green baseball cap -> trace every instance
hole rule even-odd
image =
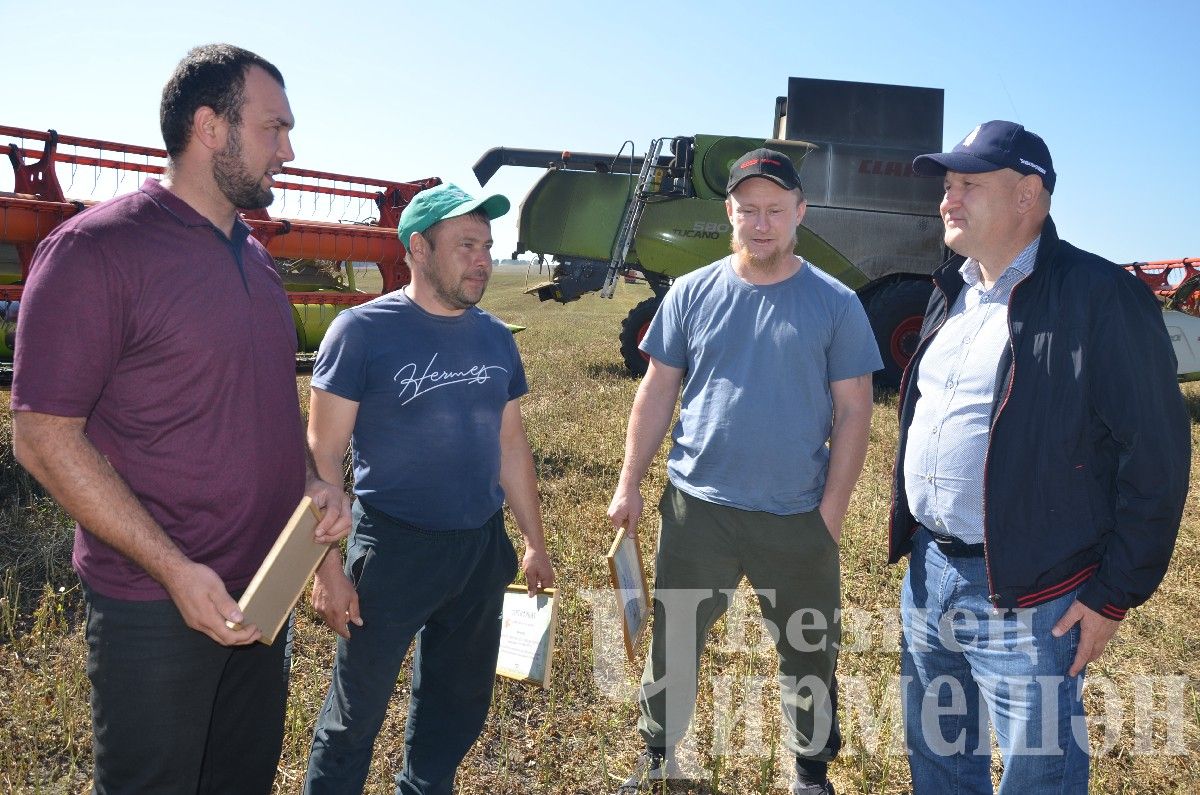
[[[481,208],[489,219],[495,219],[507,213],[510,208],[510,202],[505,196],[497,194],[480,199],[476,199],[454,184],[444,183],[417,193],[402,212],[398,225],[398,236],[404,246],[408,250],[411,235],[416,232],[424,232],[430,227],[443,220],[467,214]]]

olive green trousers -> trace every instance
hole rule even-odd
[[[695,708],[700,656],[712,625],[725,613],[743,576],[750,582],[778,654],[784,744],[790,752],[817,760],[832,760],[840,746],[833,679],[840,639],[840,554],[818,511],[786,516],[744,510],[707,502],[668,485],[660,503],[661,523],[656,559],[652,643],[644,670],[639,698],[641,712],[638,727],[649,748],[673,749],[684,736]]]

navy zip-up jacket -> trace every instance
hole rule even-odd
[[[991,431],[983,474],[984,546],[991,602],[999,608],[1032,607],[1081,586],[1079,602],[1116,621],[1149,597],[1163,579],[1172,553],[1187,493],[1191,452],[1190,419],[1176,380],[1176,359],[1156,300],[1148,288],[1125,269],[1058,239],[1052,219],[1045,220],[1033,273],[1014,286],[1009,303],[1009,346],[998,364]],[[964,284],[959,268],[966,259],[955,255],[933,275],[935,286],[921,332],[920,344],[902,379],[899,404],[900,433],[892,491],[889,562],[895,563],[910,550],[917,524],[906,501],[903,466],[907,433],[918,397],[916,369]]]

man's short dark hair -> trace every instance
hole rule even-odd
[[[190,137],[192,120],[197,108],[208,107],[235,127],[240,124],[246,73],[254,65],[267,72],[281,87],[285,87],[282,75],[275,66],[256,54],[236,46],[227,44],[209,44],[192,48],[180,62],[164,87],[160,107],[160,125],[166,150],[172,159],[182,153]]]

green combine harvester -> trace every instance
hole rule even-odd
[[[798,165],[809,206],[799,233],[795,252],[854,289],[862,299],[886,365],[875,377],[878,384],[895,387],[917,343],[921,321],[931,290],[929,275],[943,260],[942,225],[937,210],[942,192],[941,180],[914,175],[910,164],[916,155],[942,150],[943,92],[937,89],[792,77],[787,96],[777,98],[772,138],[699,135],[655,139],[644,156],[503,148],[488,150],[473,167],[482,186],[504,165],[546,168],[521,205],[517,251],[552,259],[551,280],[528,290],[540,299],[568,303],[594,291],[611,298],[619,280],[644,278],[654,294],[631,310],[620,332],[620,352],[631,373],[644,374],[647,362],[637,346],[672,280],[728,254],[730,229],[724,201],[729,168],[743,153],[764,145],[788,153]]]

